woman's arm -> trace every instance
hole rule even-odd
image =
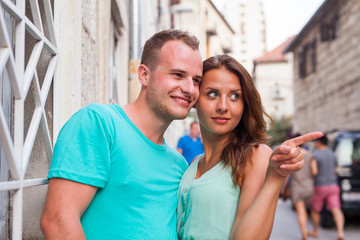
[[[250,184],[255,183],[256,189],[259,187],[258,183],[255,179],[258,172],[257,177],[263,179],[263,170],[257,164],[247,170],[244,182],[246,181],[247,186],[243,185],[238,205],[237,214],[234,223],[230,239],[268,239],[271,233],[277,203],[280,190],[285,178],[294,172],[302,168],[304,163],[300,150],[297,146],[322,136],[322,133],[318,132],[308,134],[286,141],[276,149],[268,159],[270,158],[269,164],[267,168],[264,184],[255,197],[253,195],[254,192],[248,189]],[[264,158],[260,155],[269,156],[268,150],[263,150],[259,149],[253,153],[254,161],[264,162]],[[243,202],[249,204],[242,206]],[[248,198],[251,198],[250,205]]]
[[[245,173],[245,177],[241,189],[236,216],[232,230],[230,239],[267,239],[272,228],[273,221],[268,220],[275,212],[278,195],[271,197],[268,192],[270,190],[270,193],[276,192],[276,189],[272,191],[266,186],[267,191],[262,190],[265,186],[264,182],[267,177],[267,170],[269,161],[272,151],[269,147],[262,145],[252,151],[252,165],[248,165]],[[279,185],[278,194],[282,185],[281,184]],[[246,228],[246,231],[242,230]]]

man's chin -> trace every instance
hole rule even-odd
[[[178,112],[173,114],[174,120],[181,120],[185,119],[188,115],[189,111],[185,112]]]

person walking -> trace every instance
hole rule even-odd
[[[341,209],[340,194],[340,189],[337,182],[336,167],[337,169],[337,161],[336,156],[332,150],[327,147],[328,140],[325,134],[324,136],[316,140],[315,139],[315,143],[316,151],[314,151],[314,157],[316,161],[318,172],[315,178],[314,185],[315,183],[314,191],[311,203],[311,216],[313,224],[313,231],[309,232],[309,236],[318,237],[318,229],[320,221],[320,212],[322,211],[324,203],[326,203],[326,208],[331,212],[336,226],[337,232],[337,239],[344,239],[344,217],[343,213]]]

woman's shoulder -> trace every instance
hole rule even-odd
[[[272,150],[268,145],[264,144],[257,144],[257,145],[253,147],[252,152],[252,157],[259,157],[265,155],[271,155],[272,151]]]
[[[272,150],[268,145],[264,144],[258,144],[254,146],[253,146],[251,154],[251,166],[256,169],[257,168],[260,166],[267,166],[268,164],[269,159],[272,153]]]

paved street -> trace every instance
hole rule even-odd
[[[301,234],[297,223],[296,212],[291,209],[291,203],[289,199],[285,202],[279,199],[278,203],[273,229],[270,240],[301,240]],[[345,231],[345,240],[360,240],[360,221],[350,221],[346,220]],[[318,238],[310,238],[308,239],[325,240],[329,240],[336,239],[336,232],[335,228],[329,229],[320,228]],[[308,223],[308,230],[312,229],[311,220]]]

